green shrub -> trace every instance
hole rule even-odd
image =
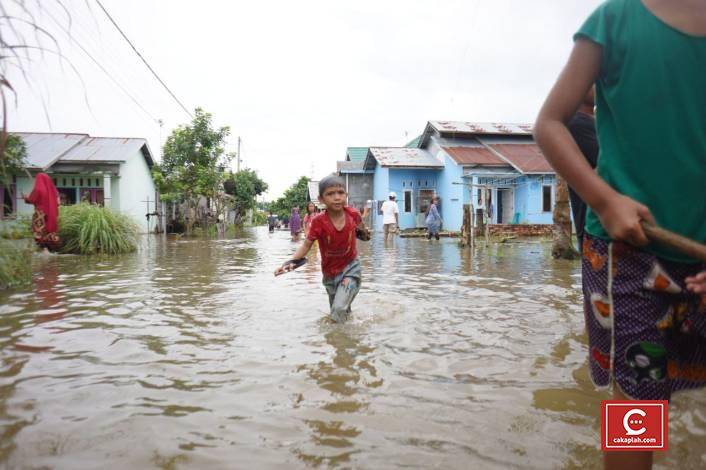
[[[31,215],[18,215],[15,221],[10,222],[8,221],[3,229],[0,233],[0,237],[13,240],[29,238],[33,238],[31,227]]]
[[[29,285],[31,282],[31,260],[34,247],[32,243],[19,243],[0,239],[0,289],[4,289]]]
[[[251,226],[258,226],[267,225],[267,215],[264,211],[255,210],[253,213],[252,222]]]
[[[117,254],[135,251],[137,247],[138,226],[129,216],[95,205],[83,203],[69,206],[61,206],[59,214],[59,233],[62,243],[60,251],[64,253],[85,254]]]

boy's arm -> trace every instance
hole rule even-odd
[[[612,239],[626,241],[636,246],[646,245],[648,241],[639,223],[644,220],[654,224],[654,220],[647,207],[617,192],[598,176],[586,161],[566,125],[578,108],[584,97],[599,75],[603,51],[600,45],[585,39],[577,39],[567,64],[549,94],[537,118],[534,132],[535,138],[543,153],[552,166],[596,213]]]
[[[312,241],[307,238],[303,242],[295,252],[292,257],[292,259],[300,259],[305,257],[313,245],[313,241]],[[290,271],[292,267],[292,263],[286,263],[279,267],[275,271],[275,276],[282,274],[285,272]]]

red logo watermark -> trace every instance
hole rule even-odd
[[[668,404],[667,400],[653,401],[630,401],[608,400],[601,402],[601,446],[603,451],[667,450],[668,438]]]

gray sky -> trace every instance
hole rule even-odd
[[[428,120],[532,122],[543,99],[566,60],[572,44],[572,35],[600,0],[367,0],[345,1],[103,0],[103,4],[159,75],[190,110],[198,105],[214,115],[214,124],[231,126],[229,150],[234,152],[238,134],[243,138],[242,153],[244,162],[270,184],[269,200],[278,196],[301,175],[320,177],[335,170],[335,162],[344,158],[346,146],[402,146],[421,132]],[[10,75],[18,94],[18,105],[10,107],[9,128],[16,131],[80,132],[100,136],[146,137],[154,154],[159,155],[162,142],[174,126],[189,122],[189,118],[161,87],[107,19],[94,0],[64,0],[72,14],[72,41],[58,30],[52,17],[64,24],[60,11],[50,6],[39,22],[55,33],[63,52],[79,72],[51,57],[35,56],[28,74],[29,85],[16,72]],[[79,43],[146,109],[142,110],[80,49]],[[164,120],[162,132],[155,119]]]

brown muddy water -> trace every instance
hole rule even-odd
[[[598,405],[608,394],[595,392],[587,373],[578,263],[552,261],[547,244],[529,242],[498,244],[472,252],[458,248],[455,240],[398,239],[386,246],[379,237],[359,249],[365,277],[349,323],[341,326],[326,322],[328,307],[316,259],[296,272],[275,279],[271,272],[296,248],[284,231],[271,235],[259,227],[225,240],[144,239],[140,253],[108,258],[61,256],[35,259],[36,280],[31,289],[0,293],[0,465],[9,468],[296,468],[314,466],[353,468],[600,468]],[[702,391],[676,396],[670,411],[670,452],[657,457],[658,468],[697,468],[706,466],[706,400]]]

